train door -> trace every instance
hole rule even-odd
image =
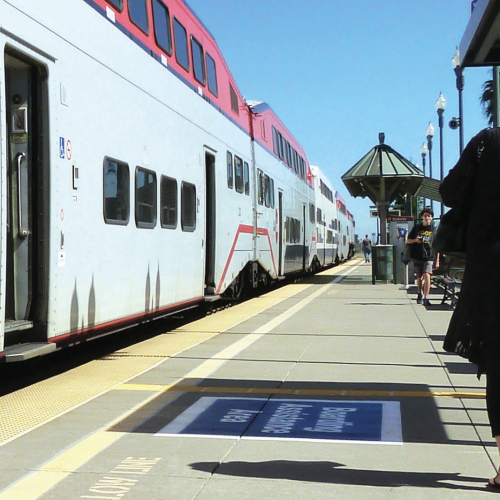
[[[42,211],[36,209],[38,198],[38,190],[41,186],[41,146],[39,142],[43,136],[41,113],[45,106],[41,106],[42,80],[38,67],[7,53],[5,57],[7,156],[7,200],[6,259],[7,263],[6,286],[6,332],[24,329],[32,327],[39,292],[36,260],[40,257],[36,242],[42,239],[36,217]]]
[[[278,276],[283,276],[283,193],[280,189],[278,192]]]
[[[205,240],[206,244],[205,251],[205,295],[213,295],[216,289],[215,276],[216,242],[216,186],[215,171],[216,159],[213,153],[205,151],[206,187],[206,219],[205,223],[206,231]]]
[[[303,254],[302,271],[305,271],[307,267],[308,253],[308,248],[306,238],[307,231],[306,230],[306,206],[304,203],[303,207],[302,228],[303,237],[302,235],[302,238]]]

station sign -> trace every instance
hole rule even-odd
[[[211,437],[245,439],[285,439],[315,441],[352,441],[402,443],[401,415],[399,401],[368,401],[312,400],[223,397],[202,397],[156,434],[160,436]]]

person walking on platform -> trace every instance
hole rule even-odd
[[[365,235],[365,239],[362,240],[362,250],[364,255],[365,261],[365,263],[369,263],[370,259],[372,243],[368,236],[369,235]]]
[[[408,236],[407,242],[410,246],[410,257],[414,264],[415,271],[417,275],[417,284],[418,290],[417,303],[422,303],[426,306],[431,305],[428,296],[430,292],[433,267],[439,267],[439,255],[437,255],[435,263],[431,247],[433,234],[432,223],[434,213],[431,208],[426,207],[420,212],[423,222],[413,227]]]
[[[500,128],[485,129],[471,139],[456,165],[445,178],[440,187],[440,191],[444,205],[457,209],[462,208],[466,218],[466,246],[465,269],[459,297],[448,328],[443,347],[447,352],[454,352],[478,365],[478,377],[486,373],[486,401],[488,417],[492,433],[500,453],[500,290],[498,279],[500,270]],[[497,474],[487,482],[490,487],[500,489],[500,474],[497,468]]]

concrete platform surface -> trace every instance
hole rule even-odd
[[[428,308],[417,304],[415,289],[401,290],[397,284],[371,284],[371,267],[357,258],[345,264],[143,342],[53,378],[0,398],[0,500],[69,500],[74,499],[207,500],[354,499],[470,499],[491,497],[498,493],[486,487],[487,478],[494,475],[499,457],[488,427],[484,396],[485,379],[477,380],[474,367],[461,358],[442,351],[442,343],[452,312],[440,306],[437,292]]]

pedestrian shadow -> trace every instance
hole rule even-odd
[[[459,473],[437,472],[422,472],[375,470],[354,469],[340,463],[327,461],[308,461],[274,460],[257,462],[235,461],[225,463],[211,462],[200,462],[189,464],[192,469],[212,474],[239,477],[286,480],[309,482],[392,488],[397,487],[418,487],[476,491],[486,491],[486,480],[482,478],[463,476]]]

